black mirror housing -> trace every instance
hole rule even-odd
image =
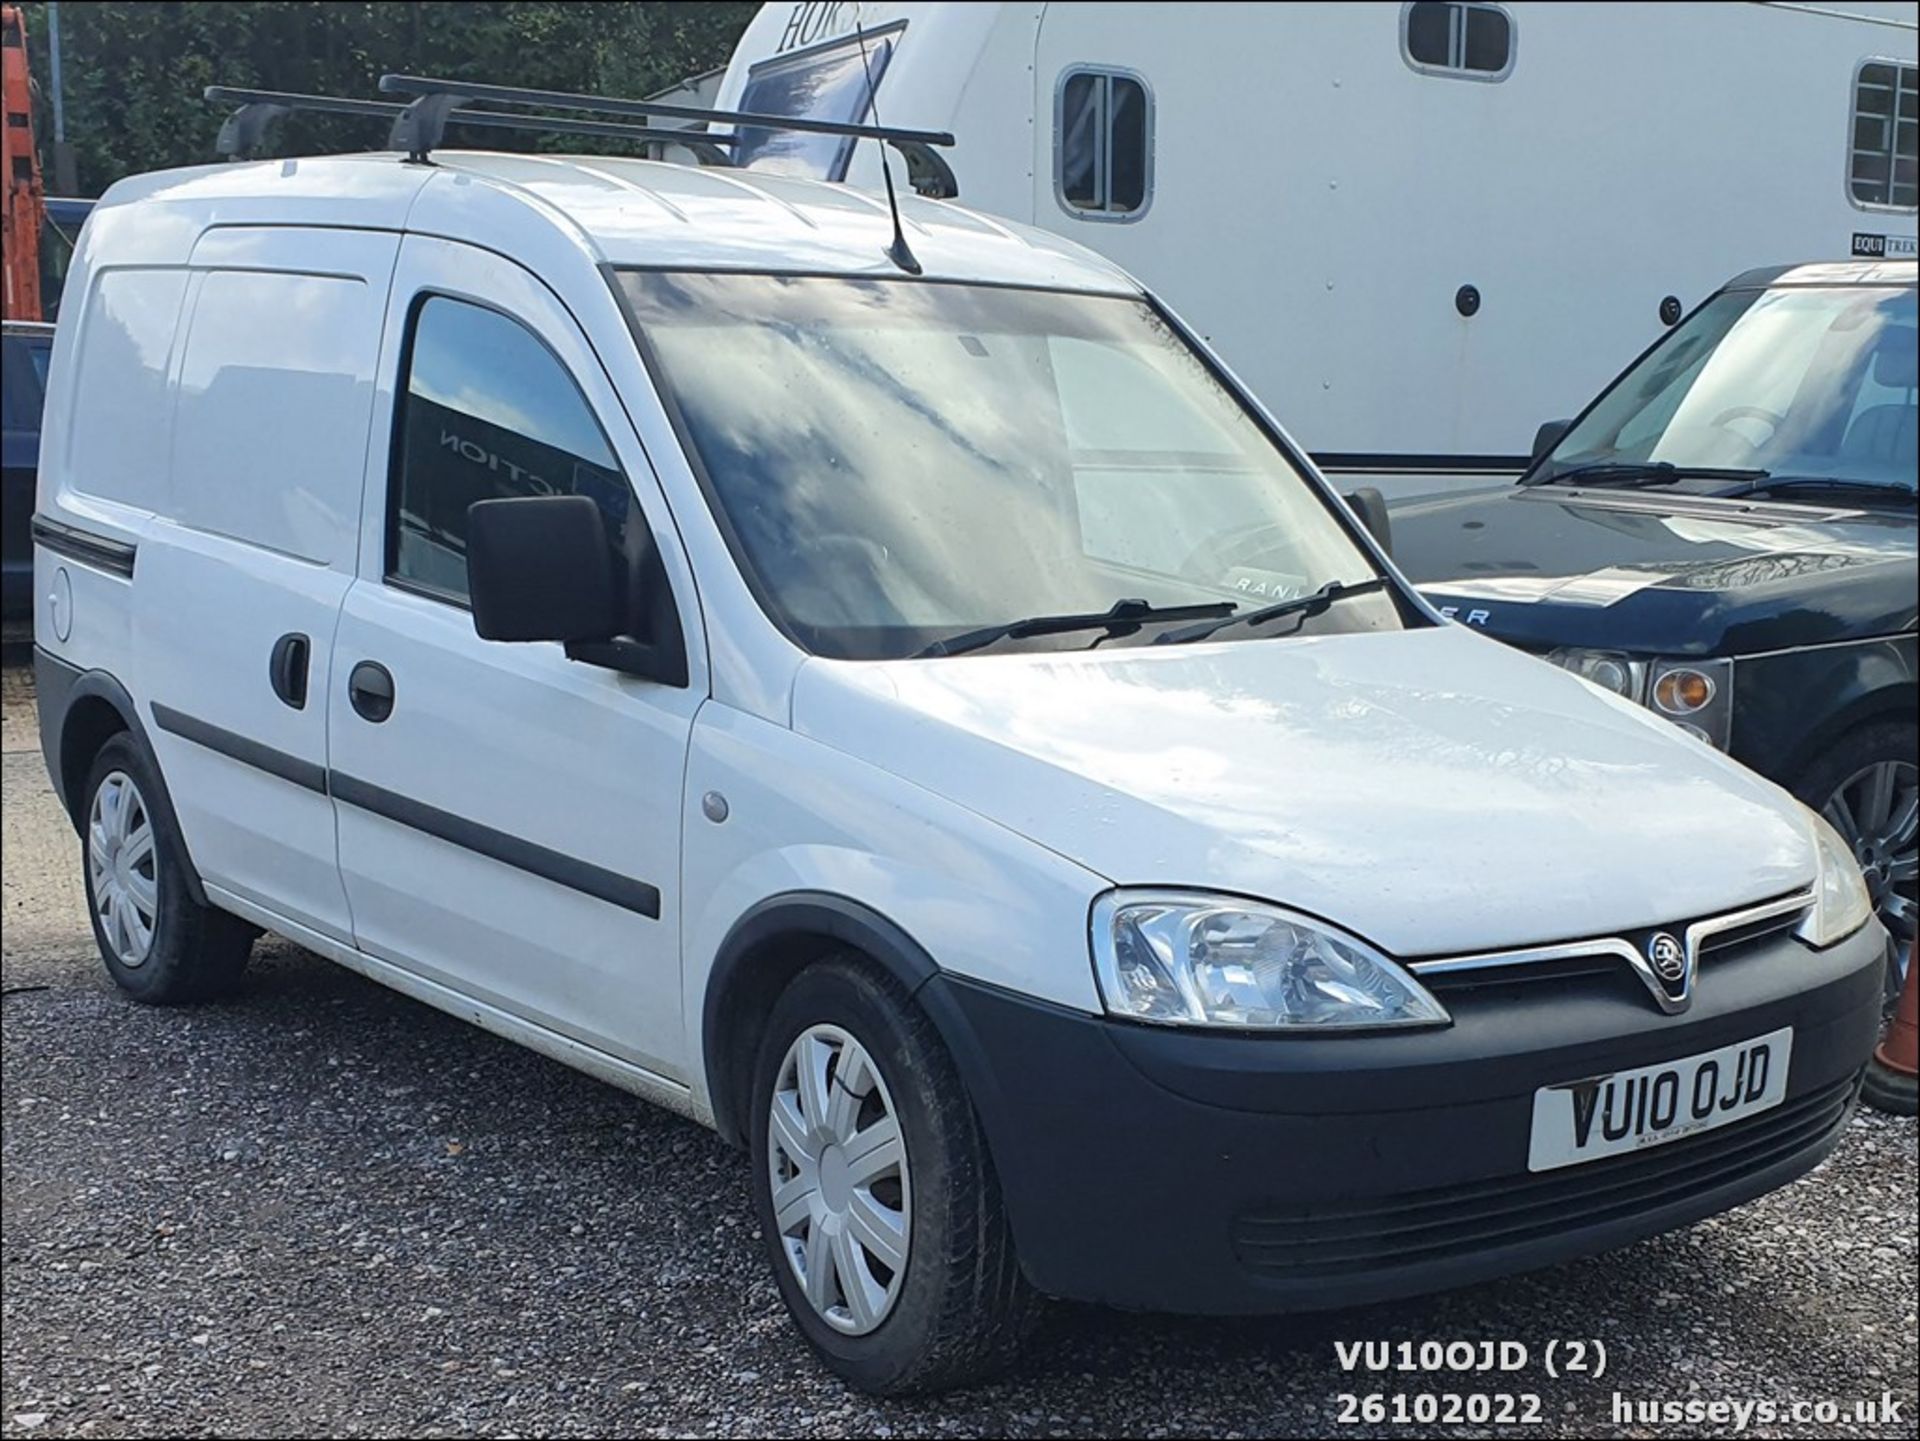
[[[475,631],[484,639],[511,642],[550,641],[569,643],[610,641],[617,634],[623,589],[599,507],[588,497],[571,495],[503,498],[476,502],[468,508],[467,562],[470,600]]]
[[[1391,525],[1387,504],[1380,490],[1371,486],[1358,488],[1345,497],[1382,550],[1392,555]]]
[[[1536,432],[1530,453],[1530,463],[1538,461],[1552,451],[1572,426],[1571,419],[1561,419],[1546,422],[1540,425]]]

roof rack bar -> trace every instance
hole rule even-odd
[[[221,155],[247,154],[258,147],[266,125],[292,111],[358,116],[396,121],[411,108],[398,102],[365,100],[210,85],[203,94],[206,101],[240,106],[223,126],[216,148]],[[734,136],[711,136],[664,127],[639,126],[599,121],[527,116],[454,108],[445,115],[445,123],[543,133],[584,135],[685,145],[697,151],[713,151],[712,158],[725,162],[718,148],[736,143]]]
[[[950,132],[923,131],[679,105],[640,100],[531,89],[411,75],[389,74],[382,76],[379,88],[385,93],[422,97],[450,95],[469,100],[502,104],[556,108],[638,117],[654,117],[776,130],[826,134],[926,146],[951,147],[956,141]]]

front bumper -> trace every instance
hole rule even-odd
[[[1456,1023],[1446,1030],[1337,1037],[1244,1037],[1141,1026],[1065,1011],[942,974],[921,990],[957,1055],[987,1135],[1024,1269],[1043,1293],[1131,1308],[1209,1314],[1280,1312],[1361,1304],[1463,1285],[1607,1249],[1697,1220],[1775,1188],[1817,1166],[1843,1131],[1880,1024],[1885,936],[1873,925],[1825,953],[1780,936],[1704,966],[1691,1011],[1664,1017],[1637,987],[1594,977],[1518,982],[1446,997]],[[1527,1171],[1531,1108],[1536,1087],[1672,1060],[1785,1027],[1795,1028],[1787,1098],[1777,1109],[1702,1135],[1538,1175]]]

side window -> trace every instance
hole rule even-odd
[[[1920,199],[1920,70],[1912,65],[1877,59],[1863,62],[1855,72],[1849,159],[1849,196],[1858,205],[1914,211]]]
[[[481,306],[434,295],[416,308],[409,342],[406,381],[389,488],[387,577],[463,604],[467,597],[466,544],[468,506],[482,499],[580,493],[600,504],[614,549],[625,550],[629,526],[641,525],[630,487],[577,384],[554,354],[521,323]]]
[[[1411,67],[1424,73],[1490,81],[1503,80],[1512,70],[1516,35],[1511,17],[1502,6],[1486,3],[1462,3],[1458,0],[1417,0],[1402,7],[1401,40],[1403,57]]]
[[[1152,200],[1152,96],[1141,78],[1125,72],[1077,67],[1064,73],[1058,90],[1055,119],[1057,195],[1063,207],[1088,219],[1133,220],[1144,214]]]

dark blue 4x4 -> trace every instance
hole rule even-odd
[[[1650,348],[1573,423],[1543,426],[1530,471],[1511,489],[1412,502],[1392,515],[1396,558],[1428,595],[1458,620],[1545,657],[1644,705],[1786,786],[1828,817],[1855,847],[1886,923],[1902,942],[1913,939],[1920,774],[1916,769],[1916,378],[1916,265],[1850,263],[1761,270],[1737,278]]]
[[[31,523],[34,508],[41,415],[54,326],[36,322],[6,321],[0,332],[0,613],[8,634],[30,627],[32,608],[32,562]]]

